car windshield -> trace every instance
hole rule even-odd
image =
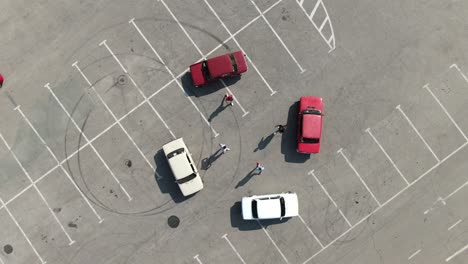
[[[238,72],[238,67],[237,63],[233,54],[230,54],[229,57],[231,61],[234,71],[234,72]]]
[[[307,109],[302,112],[304,114],[308,114],[321,115],[321,114],[320,110],[312,108],[311,109]]]
[[[202,64],[202,71],[204,75],[207,80],[211,79],[211,77],[207,66],[207,62],[205,60]]]
[[[281,217],[285,216],[286,212],[284,211],[286,211],[284,198],[282,197],[280,197],[280,201],[281,213]]]
[[[301,140],[302,142],[307,143],[319,143],[320,141],[320,139],[318,138],[307,138],[303,137]]]
[[[182,184],[190,181],[197,177],[196,173],[193,173],[188,176],[181,179],[175,181],[179,184]]]
[[[167,159],[170,159],[175,156],[184,152],[184,148],[180,148],[171,152],[167,155]]]
[[[257,202],[256,200],[252,200],[252,212],[253,218],[258,218],[257,206]]]

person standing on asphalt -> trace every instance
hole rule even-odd
[[[286,125],[278,125],[274,127],[277,129],[274,133],[275,135],[279,133],[281,134],[284,133],[285,129],[286,129]]]

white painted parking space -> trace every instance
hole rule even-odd
[[[0,138],[8,149],[13,157],[21,168],[23,172],[33,186],[37,193],[40,197],[43,202],[49,210],[50,213],[53,217],[56,222],[67,238],[70,246],[71,245],[76,242],[74,241],[66,230],[61,222],[55,214],[47,201],[44,196],[36,185],[26,169],[24,167],[17,157],[15,153],[12,150],[9,144],[7,143],[2,134],[0,134]]]
[[[262,74],[255,65],[236,39],[231,32],[224,23],[213,8],[208,2],[209,1],[204,0],[205,3],[213,13],[227,32],[228,32],[231,38],[236,44],[239,48],[246,56],[246,57],[250,64],[255,70],[263,81],[268,89],[269,89],[271,93],[270,95],[274,95],[277,91],[274,91],[270,85],[266,80]]]
[[[250,0],[250,1],[255,8],[262,17],[265,22],[278,40],[287,52],[299,69],[302,74],[303,72],[304,74],[305,70],[299,63],[288,47],[286,45],[284,42],[273,27],[268,20],[262,13],[262,12],[257,5],[253,0]]]
[[[358,173],[341,150],[337,155],[331,158],[329,162],[323,166],[314,169],[314,174],[336,203],[338,208],[340,208],[352,226],[353,225],[376,208],[380,207],[380,205],[373,196],[373,193],[369,192],[368,186],[363,183],[362,179]]]
[[[282,255],[283,259],[285,263],[301,263],[310,256],[310,252],[314,252],[320,250],[322,246],[312,230],[308,227],[300,216],[282,221],[260,221],[265,228],[265,230],[271,238]],[[274,223],[279,222],[281,223]]]
[[[200,259],[199,255],[198,254],[194,256],[194,258],[199,264],[203,264],[203,263]]]
[[[257,227],[247,232],[233,232],[223,235],[222,237],[231,247],[242,263],[287,263],[283,257],[281,252],[266,232],[258,223],[252,223],[252,227]]]
[[[68,178],[75,189],[86,203],[95,215],[99,221],[100,224],[103,220],[102,217],[99,215],[93,205],[89,202],[88,198],[84,195],[80,188],[76,185],[75,181],[73,180],[68,172],[63,166],[60,162],[57,157],[52,151],[47,144],[43,138],[25,115],[21,109],[20,106],[18,106],[15,108],[30,127],[34,132],[37,136],[39,140],[43,143],[47,150],[60,167],[63,172],[67,177]]]
[[[466,68],[460,65],[454,64],[436,80],[429,83],[428,86],[436,99],[434,99],[434,106],[439,108],[443,112],[450,115],[449,119],[456,125],[459,133],[465,137],[468,132],[468,120],[465,118],[468,114],[468,109],[466,106],[466,101],[468,98],[468,83],[466,75]]]
[[[109,112],[113,118],[114,120],[119,126],[138,151],[147,164],[155,171],[155,169],[153,165],[145,155],[132,137],[118,119],[101,96],[96,90],[92,84],[83,72],[78,65],[78,62],[74,62],[72,66],[76,68],[80,74],[85,80],[89,86],[93,91],[99,99],[99,100]],[[163,123],[166,127],[173,137],[175,140],[175,137],[169,127],[168,128],[166,124],[163,120]],[[147,100],[147,98],[144,99]],[[159,174],[158,177],[160,177]]]
[[[8,238],[13,237],[17,237],[17,234],[13,231],[15,227],[18,230],[24,239],[26,243],[18,239],[19,241],[14,240],[17,247],[22,249],[28,246],[30,247],[37,258],[33,261],[28,254],[21,253],[21,249],[18,253],[14,252],[13,261],[15,260],[19,261],[18,264],[25,260],[27,264],[28,261],[34,262],[38,259],[43,264],[47,263],[38,252],[26,233],[18,222],[16,218],[12,213],[9,208],[1,198],[0,199],[1,210],[2,209],[7,212],[8,215],[14,224],[14,226],[10,225],[8,221],[2,221],[2,227],[1,232],[6,236],[2,236],[2,240]]]
[[[468,249],[468,244],[466,244],[466,245],[458,250],[448,257],[447,257],[445,261],[448,262],[452,260],[454,258],[458,256]],[[466,253],[464,258],[468,257],[468,253],[467,255]],[[464,257],[460,257],[461,260]]]
[[[377,200],[381,203],[389,199],[410,183],[406,179],[380,143],[375,137],[370,129],[366,129],[367,132],[358,137],[356,137],[352,145],[348,146],[346,150],[346,156],[357,172],[364,183],[365,183],[375,196]]]
[[[162,58],[140,29],[135,22],[134,19],[133,19],[128,22],[133,25],[140,35],[148,45],[156,56],[162,62],[165,67],[167,71],[172,77],[173,79],[184,94],[194,107],[208,126],[209,126],[213,133],[214,137],[216,137],[219,135],[214,129],[203,113],[202,113],[198,107],[188,95],[182,86],[180,82],[169,67],[166,64]]]
[[[387,117],[372,128],[372,133],[378,140],[383,149],[387,152],[387,154],[405,177],[410,184],[421,175],[436,164],[438,164],[438,162],[407,120],[401,113],[399,110],[395,110]]]
[[[227,236],[227,234],[225,234],[221,237],[226,240],[226,241],[232,249],[236,254],[241,262],[244,264],[246,264],[246,263],[243,258],[232,243],[231,242]]]
[[[140,95],[144,98],[144,100],[151,108],[156,116],[160,119],[163,124],[168,130],[173,137],[174,138],[176,138],[174,134],[163,119],[162,118],[159,113],[151,103],[148,99],[147,97],[136,83],[129,72],[127,70],[109,46],[106,41],[106,39],[99,44],[100,46],[104,46],[109,52],[125,73],[131,81],[134,86],[138,91]],[[115,117],[114,114],[113,117]]]
[[[45,86],[49,91],[57,102],[62,108],[70,120],[74,125],[79,132],[80,130],[80,132],[85,140],[93,150],[96,155],[111,175],[114,180],[115,180],[127,197],[130,202],[132,198],[116,176],[93,145],[78,125],[71,116],[67,109],[66,109],[55,94],[48,83]]]

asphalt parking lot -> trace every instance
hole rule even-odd
[[[466,31],[468,4],[462,1],[374,1],[268,0],[217,1],[145,0],[137,3],[130,1],[33,2],[25,1],[5,1],[0,31],[4,36],[0,42],[1,72],[5,79],[0,95],[0,264],[27,263],[196,263],[312,263],[316,264],[359,263],[468,263],[468,174],[468,118],[468,35]],[[325,112],[321,153],[310,156],[296,153],[297,102],[302,95],[323,96]],[[299,217],[275,221],[242,221],[239,202],[243,196],[294,191],[299,196]],[[247,55],[249,69],[242,77],[215,82],[205,87],[193,87],[187,67],[200,60],[240,49]],[[164,144],[183,136],[204,180],[205,188],[192,197],[184,198],[175,183],[161,148]],[[226,93],[235,94],[234,106],[224,106],[223,100]],[[286,133],[273,135],[274,125],[287,124]],[[223,155],[215,155],[221,142],[232,149]],[[260,175],[251,174],[257,161],[266,168]]]

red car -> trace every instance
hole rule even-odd
[[[226,54],[197,63],[190,66],[190,71],[193,82],[195,86],[201,86],[206,84],[211,81],[218,79],[239,75],[247,71],[247,64],[245,59],[245,55],[240,51],[235,52]]]
[[[298,116],[297,146],[297,152],[302,153],[319,153],[320,149],[320,144],[322,128],[323,105],[322,98],[318,97],[308,96],[300,97]]]

